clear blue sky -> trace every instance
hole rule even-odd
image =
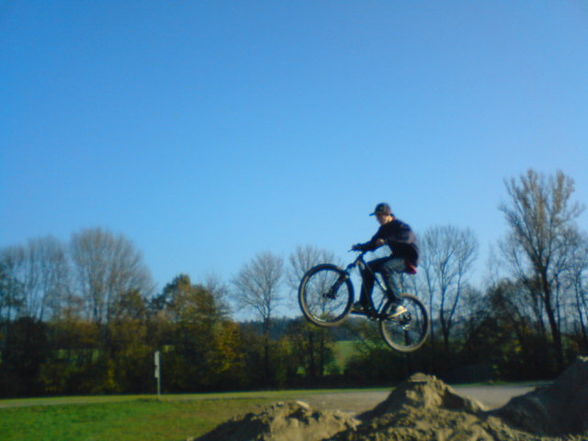
[[[72,0],[0,0],[0,247],[22,243],[31,238],[52,235],[64,240],[81,229],[99,226],[129,237],[142,252],[160,288],[182,271],[197,279],[213,272],[227,281],[258,252],[269,251],[286,256],[299,244],[313,244],[344,256],[352,243],[369,239],[378,225],[367,215],[378,201],[389,201],[398,216],[419,231],[445,223],[473,229],[483,246],[478,272],[486,266],[484,251],[507,231],[498,204],[506,198],[503,179],[524,173],[530,167],[549,174],[560,169],[577,180],[576,200],[588,203],[588,3],[584,1],[411,1],[389,0],[374,1]],[[587,229],[587,213],[579,221]]]

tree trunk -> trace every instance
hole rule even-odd
[[[270,362],[270,358],[269,354],[270,348],[269,349],[270,343],[270,323],[269,319],[265,319],[263,324],[264,346],[264,370],[266,379],[271,379]]]
[[[553,293],[545,271],[541,273],[542,283],[543,297],[545,305],[553,341],[553,346],[556,356],[557,365],[558,371],[562,369],[564,365],[561,333],[556,319],[554,307],[552,303],[552,299]]]

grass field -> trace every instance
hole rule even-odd
[[[0,438],[4,441],[127,441],[160,441],[185,440],[189,437],[202,435],[227,419],[271,400],[268,399],[246,399],[179,401],[166,401],[139,399],[130,401],[88,404],[79,404],[5,408],[0,410]]]
[[[348,340],[344,340],[342,341],[338,341],[335,343],[334,352],[336,361],[339,366],[343,368],[351,357],[357,353],[355,346],[356,342]]]
[[[248,412],[258,406],[282,400],[296,399],[303,395],[331,392],[326,390],[292,391],[181,395],[164,395],[160,401],[152,396],[114,396],[49,398],[14,400],[0,400],[0,441],[183,441],[190,437],[197,437],[206,433],[219,424],[234,416]]]
[[[160,400],[151,395],[129,396],[90,396],[0,400],[0,441],[184,441],[188,438],[201,436],[229,418],[251,411],[258,406],[286,400],[311,400],[314,394],[330,394],[359,391],[390,391],[387,387],[364,389],[336,389],[195,394],[163,395]],[[522,386],[527,383],[515,383]]]

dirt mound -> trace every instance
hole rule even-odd
[[[461,396],[452,388],[437,378],[420,374],[414,375],[391,392],[388,398],[371,410],[357,417],[338,411],[317,411],[300,402],[275,404],[253,413],[228,421],[197,441],[415,441],[539,441],[556,440],[545,436],[565,436],[566,440],[588,441],[588,358],[581,358],[551,385],[512,400],[503,408],[487,412],[479,402]]]
[[[459,395],[455,390],[436,377],[416,373],[395,389],[387,399],[370,411],[358,416],[362,424],[352,431],[345,431],[332,438],[333,441],[411,441],[431,440],[442,441],[448,440],[475,441],[538,441],[539,438],[509,428],[498,419],[487,414],[482,404],[478,402]]]
[[[342,431],[355,428],[359,425],[359,421],[349,415],[339,411],[321,411],[313,410],[308,404],[299,401],[295,402],[280,402],[264,408],[257,413],[251,413],[232,419],[195,441],[318,441],[327,439]]]
[[[435,377],[418,373],[413,375],[406,381],[391,392],[387,399],[378,405],[372,410],[357,417],[364,421],[386,414],[395,413],[412,408],[416,408],[429,410],[437,408],[460,411],[477,414],[485,410],[482,404],[477,401],[461,396],[451,387]]]
[[[556,380],[550,385],[539,388],[532,392],[512,399],[502,408],[493,413],[513,426],[530,432],[551,435],[576,434],[588,433],[588,357],[581,357]]]

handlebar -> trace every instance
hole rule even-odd
[[[354,252],[358,253],[357,257],[347,266],[347,271],[349,271],[355,267],[359,262],[364,262],[363,257],[368,251],[363,251],[350,249],[348,252]]]

